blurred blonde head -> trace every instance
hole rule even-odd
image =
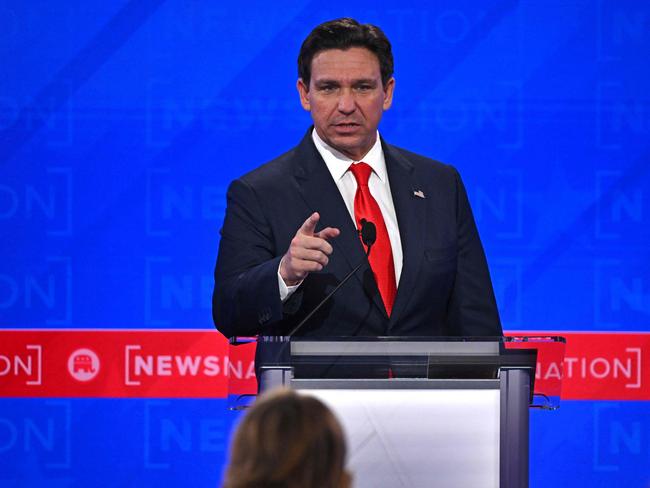
[[[350,477],[345,468],[346,447],[341,426],[331,411],[319,400],[310,396],[300,395],[290,390],[278,390],[260,397],[246,414],[235,432],[230,449],[230,463],[225,475],[224,488],[347,488],[350,484]]]

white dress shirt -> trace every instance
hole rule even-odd
[[[369,188],[370,192],[377,202],[381,210],[388,233],[392,251],[395,270],[396,285],[399,284],[403,263],[403,256],[401,242],[396,214],[390,189],[384,154],[378,134],[375,143],[361,161],[354,161],[333,148],[323,141],[314,129],[312,133],[312,139],[318,151],[324,160],[343,199],[353,222],[356,228],[354,216],[354,199],[357,188],[356,180],[353,174],[348,170],[351,164],[362,161],[370,166],[373,170],[369,179]],[[278,277],[281,301],[285,301],[300,285],[287,286],[281,276],[278,269]]]

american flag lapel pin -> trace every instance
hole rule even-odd
[[[413,193],[413,195],[419,198],[425,199],[426,198],[424,192],[421,190],[414,190]]]

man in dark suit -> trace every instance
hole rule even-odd
[[[311,336],[501,336],[502,332],[484,253],[461,179],[454,168],[385,143],[376,130],[384,111],[391,106],[395,83],[390,42],[379,28],[349,19],[340,19],[317,26],[303,43],[298,61],[300,77],[297,84],[302,106],[311,113],[314,123],[298,146],[274,160],[232,182],[227,194],[227,206],[216,267],[213,315],[216,326],[225,335],[287,335],[360,262],[366,263],[296,334]],[[372,221],[377,227],[377,239],[368,259],[358,233],[362,219]]]

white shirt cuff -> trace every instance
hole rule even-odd
[[[298,288],[302,283],[302,281],[297,284],[298,285],[289,286],[285,283],[280,273],[280,267],[282,263],[282,258],[280,264],[278,268],[277,274],[278,278],[279,290],[281,301],[284,303]]]

